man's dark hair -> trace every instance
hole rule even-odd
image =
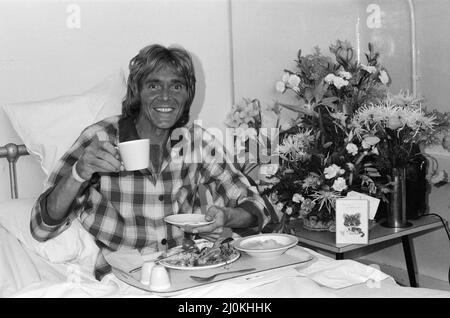
[[[167,48],[157,44],[144,47],[130,62],[129,67],[130,72],[127,83],[127,92],[124,100],[122,103],[122,116],[127,117],[135,121],[139,114],[141,105],[140,94],[142,86],[142,81],[151,73],[163,67],[167,66],[173,69],[179,75],[183,77],[186,83],[188,98],[183,110],[183,114],[172,129],[183,126],[189,122],[189,112],[195,93],[195,85],[196,83],[195,72],[191,56],[185,49],[178,47],[171,47]]]

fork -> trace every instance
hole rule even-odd
[[[219,275],[227,274],[236,273],[246,272],[255,270],[255,268],[248,268],[244,269],[230,271],[222,272],[209,276],[204,277],[198,276],[190,276],[190,278],[198,282],[207,282],[212,280]]]

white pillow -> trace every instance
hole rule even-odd
[[[54,263],[71,262],[79,264],[93,269],[99,250],[92,237],[82,226],[76,218],[72,223],[71,226],[58,236],[45,242],[39,242],[32,237],[30,229],[30,217],[32,208],[36,200],[35,198],[28,198],[24,199],[12,199],[0,203],[0,225],[13,235],[27,248],[49,261]]]
[[[39,159],[43,170],[48,176],[57,162],[76,140],[84,128],[107,117],[121,113],[122,101],[126,93],[126,81],[123,71],[119,70],[88,91],[80,95],[64,96],[42,101],[26,102],[4,105],[3,108],[12,125],[26,146],[30,153],[36,155]]]

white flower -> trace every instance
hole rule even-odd
[[[349,170],[352,171],[353,171],[355,167],[354,164],[349,162],[349,163],[346,164]]]
[[[243,141],[245,141],[250,138],[251,139],[252,139],[256,138],[257,134],[257,132],[255,128],[247,128],[249,127],[245,124],[242,125],[242,126],[235,129],[235,133],[234,133],[237,138]],[[244,125],[248,127],[243,127]]]
[[[340,177],[336,179],[333,184],[332,187],[334,190],[340,192],[346,189],[347,189],[346,180],[344,178]]]
[[[275,87],[278,92],[283,93],[285,92],[286,88],[286,86],[284,82],[280,81],[279,81],[276,83],[276,87]]]
[[[340,89],[340,88],[349,84],[349,82],[343,78],[330,73],[324,79],[325,82],[329,84],[333,84],[336,88]],[[347,72],[343,71],[340,72],[343,72],[345,76],[350,76],[351,78],[351,74]]]
[[[338,75],[341,77],[347,80],[352,78],[352,76],[350,72],[344,71],[340,71],[339,70]]]
[[[287,207],[285,211],[285,214],[290,215],[291,215],[293,211],[292,207]]]
[[[349,143],[348,145],[347,143],[346,149],[348,152],[349,153],[353,155],[353,156],[357,154],[358,150],[358,148],[355,144],[351,143]]]
[[[365,140],[370,146],[374,146],[380,142],[380,139],[378,137],[374,136],[368,136],[364,138],[364,142]]]
[[[368,149],[376,145],[380,140],[378,137],[374,136],[367,136],[363,139],[362,143],[362,147],[365,149]]]
[[[295,193],[292,198],[292,201],[298,203],[303,202],[305,199],[304,198],[301,194],[297,193]]]
[[[379,78],[382,84],[383,83],[385,86],[389,81],[389,77],[386,71],[385,70],[381,70],[380,73]]]
[[[329,84],[333,83],[334,79],[335,78],[337,77],[333,74],[331,73],[327,75],[324,79],[325,82]]]
[[[372,152],[373,154],[378,155],[379,155],[379,152],[377,147],[373,147]]]
[[[345,170],[335,164],[331,164],[333,165],[329,166],[324,169],[325,178],[327,179],[331,179],[337,176],[342,175],[345,171]]]
[[[300,83],[300,77],[294,74],[293,74],[289,76],[288,83],[291,87],[297,87]]]
[[[361,64],[361,68],[367,72],[373,74],[371,73],[375,73],[377,71],[376,67],[372,66],[368,66],[363,64]]]
[[[340,77],[335,77],[333,80],[333,84],[336,88],[340,89],[340,88],[349,84],[350,83],[346,80]]]
[[[288,72],[284,72],[283,77],[282,75],[282,79],[283,83],[288,83],[290,75]]]

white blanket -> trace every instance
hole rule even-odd
[[[277,297],[384,297],[450,297],[450,292],[420,288],[408,288],[398,286],[391,277],[373,268],[351,260],[337,261],[309,250],[318,260],[308,266],[294,266],[260,273],[252,274],[195,288],[172,294],[171,297],[193,298],[198,297],[223,298],[248,297],[273,297],[273,290],[277,291]],[[100,282],[96,281],[92,274],[92,268],[83,268],[74,264],[54,264],[47,261],[23,247],[18,240],[0,226],[0,297],[159,297],[163,296],[134,288],[122,282],[111,274]]]

